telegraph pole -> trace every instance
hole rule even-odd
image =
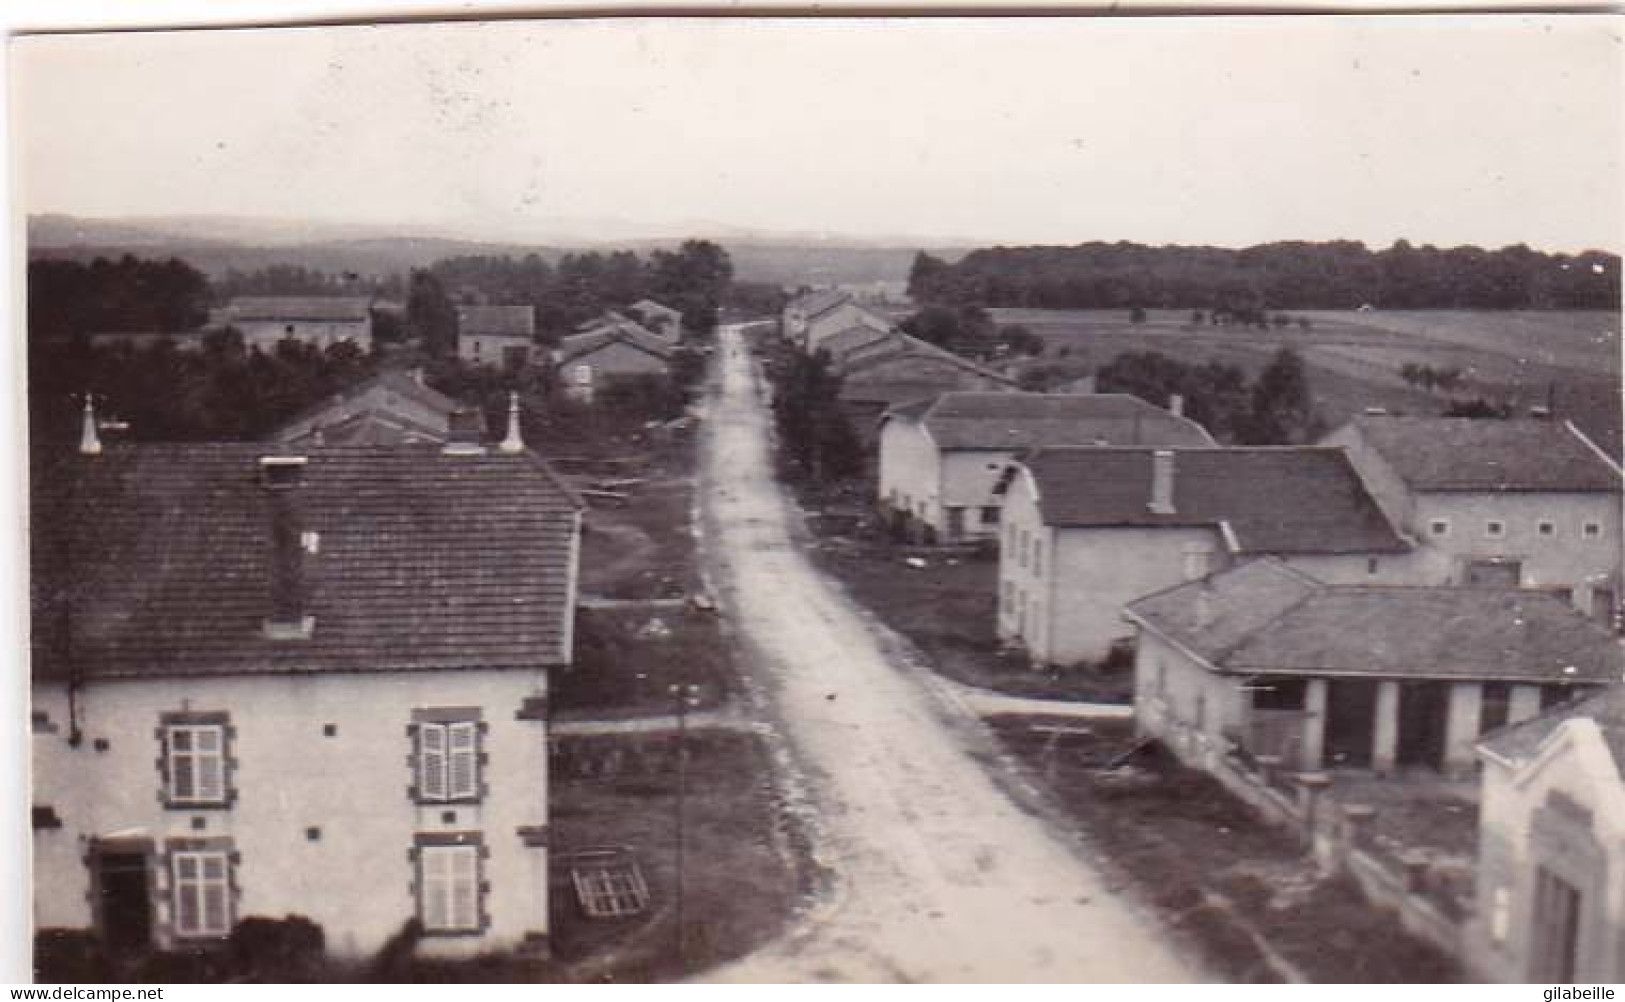
[[[684,899],[686,766],[686,718],[689,707],[698,701],[699,686],[690,684],[672,684],[668,690],[674,699],[677,724],[677,778],[675,804],[675,877],[674,892],[676,952],[680,969],[687,971]]]

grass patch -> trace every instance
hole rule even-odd
[[[552,698],[557,718],[584,717],[599,719],[669,714],[674,710],[668,687],[673,684],[700,685],[699,708],[717,707],[733,695],[738,683],[730,645],[716,616],[689,608],[657,608],[580,609],[576,616],[575,655],[572,665],[555,676]]]
[[[1187,768],[1154,744],[1131,757],[1128,767],[1107,772],[1104,767],[1135,745],[1131,721],[1090,721],[1089,733],[1055,739],[1034,727],[1060,718],[1001,716],[989,720],[1000,741],[1031,770],[1118,872],[1136,887],[1173,928],[1179,929],[1199,948],[1212,970],[1237,981],[1278,979],[1280,975],[1248,933],[1250,926],[1284,959],[1315,982],[1449,982],[1462,977],[1457,962],[1403,931],[1395,917],[1369,903],[1352,881],[1319,878],[1294,837],[1265,821],[1206,774]]]

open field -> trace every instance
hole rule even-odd
[[[1149,311],[1145,323],[1133,324],[1125,311],[1000,309],[991,311],[1000,325],[1023,324],[1046,341],[1046,359],[1056,359],[1064,348],[1068,362],[1097,369],[1127,351],[1157,351],[1192,363],[1215,361],[1238,366],[1252,376],[1280,346],[1295,347],[1308,363],[1316,406],[1332,426],[1372,406],[1405,413],[1440,413],[1449,403],[1449,396],[1406,385],[1399,372],[1405,362],[1460,369],[1465,376],[1455,398],[1483,397],[1523,409],[1553,401],[1558,416],[1569,418],[1603,447],[1617,453],[1620,448],[1620,316],[1614,313],[1584,311],[1518,312],[1456,311],[1287,311],[1294,323],[1266,330],[1192,325],[1189,311]],[[1296,322],[1300,317],[1311,321],[1307,330]]]

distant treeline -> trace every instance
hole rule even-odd
[[[953,265],[923,252],[915,256],[908,291],[919,302],[946,304],[975,303],[991,307],[1080,308],[1198,308],[1245,315],[1273,309],[1354,309],[1364,305],[1393,309],[1615,309],[1619,306],[1620,256],[1591,250],[1577,255],[1541,253],[1520,244],[1493,251],[1468,246],[1443,249],[1400,242],[1377,252],[1356,241],[1270,243],[1241,249],[1095,242],[1072,246],[997,247],[973,251]]]
[[[31,261],[28,268],[27,295],[28,332],[32,338],[67,336],[103,331],[181,331],[195,329],[206,321],[210,290],[206,277],[181,259],[146,260],[127,255],[117,260],[98,258],[89,263],[53,260]]]

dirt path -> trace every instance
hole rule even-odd
[[[791,512],[773,479],[759,385],[736,329],[722,336],[722,391],[706,424],[704,503],[712,568],[723,604],[759,660],[754,672],[769,694],[813,802],[810,823],[814,854],[834,874],[833,887],[788,935],[710,977],[724,981],[1178,981],[1202,974],[1173,952],[1152,921],[1112,894],[1075,842],[1020,807],[977,760],[995,753],[974,714],[921,670],[887,660],[884,645],[840,591],[818,575],[790,539]]]

